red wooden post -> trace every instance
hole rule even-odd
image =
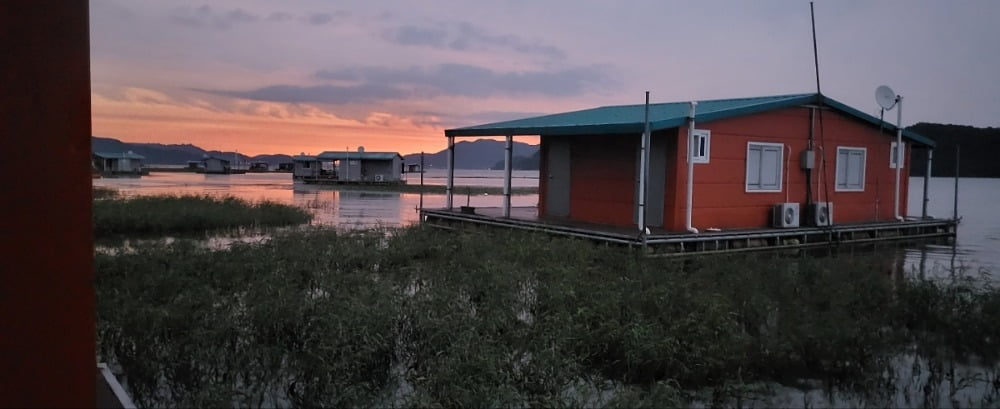
[[[0,406],[25,407],[67,407],[94,406],[96,381],[93,246],[91,221],[90,138],[91,134],[89,28],[89,5],[87,0],[42,1],[28,0],[5,0],[0,3],[0,48],[4,55],[0,73],[0,251]]]

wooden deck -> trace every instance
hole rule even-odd
[[[457,209],[422,209],[421,222],[435,227],[452,228],[464,225],[479,225],[519,229],[587,239],[624,245],[645,247],[651,255],[668,256],[675,255],[720,253],[761,250],[774,250],[896,240],[910,240],[932,238],[952,238],[956,235],[957,222],[949,219],[932,219],[843,224],[826,227],[739,229],[701,232],[696,234],[685,232],[671,232],[661,229],[651,229],[650,234],[642,234],[636,229],[583,223],[563,219],[539,218],[535,207],[520,207],[511,209],[511,218],[502,217],[502,208],[476,208],[474,214],[464,213]]]

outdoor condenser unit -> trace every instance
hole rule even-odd
[[[779,203],[774,205],[772,212],[772,226],[778,228],[787,228],[798,227],[800,218],[799,205],[798,203]]]
[[[833,225],[833,202],[817,202],[809,205],[807,217],[811,225],[820,227]]]

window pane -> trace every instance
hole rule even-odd
[[[838,188],[847,188],[848,172],[849,167],[848,162],[849,152],[845,150],[839,150],[837,160],[837,167],[836,184]]]
[[[761,182],[761,187],[764,189],[775,189],[779,188],[780,162],[780,151],[775,147],[770,147],[770,146],[763,149],[761,161],[761,170],[760,174]]]
[[[863,164],[863,157],[861,151],[851,151],[849,156],[848,186],[852,188],[861,188]]]
[[[761,147],[751,145],[748,151],[747,182],[748,189],[754,190],[760,188]]]

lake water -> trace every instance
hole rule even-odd
[[[421,194],[352,190],[340,191],[331,187],[294,183],[289,173],[252,173],[237,175],[210,175],[181,172],[154,172],[142,178],[107,178],[94,180],[94,186],[115,188],[125,195],[188,194],[229,195],[253,201],[267,200],[304,207],[315,215],[314,223],[349,228],[377,226],[404,226],[417,223]],[[993,209],[1000,205],[1000,179],[966,178],[959,182],[958,214],[962,219],[954,245],[935,243],[913,243],[902,246],[907,271],[915,268],[932,274],[939,267],[963,269],[973,274],[981,270],[1000,271],[1000,211]],[[480,186],[499,187],[503,185],[503,171],[456,170],[456,185],[455,204],[482,207],[499,207],[503,196],[485,194],[467,195],[462,193],[463,186]],[[930,200],[927,213],[936,217],[952,217],[955,185],[953,178],[932,178],[929,184]],[[910,180],[908,215],[920,216],[923,191],[923,178],[915,177]],[[512,181],[513,187],[538,187],[538,171],[514,171]],[[429,169],[424,175],[424,183],[430,185],[446,185],[446,171]],[[445,198],[443,194],[424,194],[422,204],[427,208],[444,208]],[[512,206],[537,206],[538,194],[512,196]],[[409,184],[419,184],[419,174],[407,174]]]

